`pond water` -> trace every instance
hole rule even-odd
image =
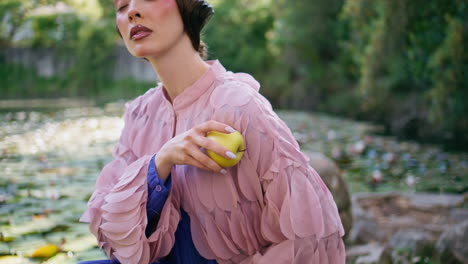
[[[96,178],[103,166],[111,160],[111,152],[123,126],[122,115],[123,103],[115,103],[100,107],[89,107],[50,111],[6,112],[0,114],[0,263],[76,263],[80,261],[105,258],[105,254],[97,248],[94,236],[89,232],[86,224],[79,223],[78,219],[86,208],[86,202],[93,191]],[[304,151],[321,151],[340,165],[351,192],[400,190],[462,193],[468,191],[468,153],[445,153],[436,146],[419,144],[412,142],[401,142],[389,137],[375,136],[370,133],[374,127],[368,124],[338,118],[322,114],[287,111],[278,111],[279,116],[288,124]],[[60,252],[50,259],[30,258],[33,251],[46,244],[54,244],[60,247]]]

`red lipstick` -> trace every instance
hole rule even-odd
[[[152,33],[152,30],[140,24],[138,24],[131,29],[130,34],[130,39],[135,40],[143,39],[144,38],[148,36]]]

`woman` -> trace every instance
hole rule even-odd
[[[212,7],[202,0],[114,0],[117,28],[131,54],[145,59],[151,63],[162,83],[128,104],[124,116],[125,124],[121,137],[114,150],[115,159],[104,167],[96,183],[96,189],[89,201],[87,210],[80,220],[90,223],[90,229],[97,238],[99,247],[104,249],[111,260],[86,263],[243,263],[344,263],[343,229],[335,203],[329,191],[303,154],[288,128],[273,111],[269,102],[258,93],[259,85],[249,74],[228,72],[219,61],[204,61],[200,31],[213,13]],[[235,167],[223,169],[205,154],[204,150],[209,149],[227,158],[234,158],[234,154],[204,137],[210,131],[230,133],[237,130],[244,136],[246,147],[245,155]]]

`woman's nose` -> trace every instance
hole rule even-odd
[[[130,21],[132,21],[136,18],[140,18],[142,17],[141,14],[137,8],[134,4],[131,4],[129,7],[128,17]]]

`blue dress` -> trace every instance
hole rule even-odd
[[[175,235],[175,243],[169,255],[158,262],[154,262],[153,264],[216,264],[216,260],[208,260],[202,257],[195,248],[191,235],[190,226],[190,217],[181,207],[181,220],[178,225]],[[148,201],[146,206],[148,223],[145,233],[148,238],[156,229],[159,216],[170,192],[171,186],[171,177],[169,176],[165,183],[159,179],[153,157],[150,162],[147,175],[148,179]],[[80,262],[79,264],[120,264],[120,262],[116,260],[95,260],[91,261]]]

